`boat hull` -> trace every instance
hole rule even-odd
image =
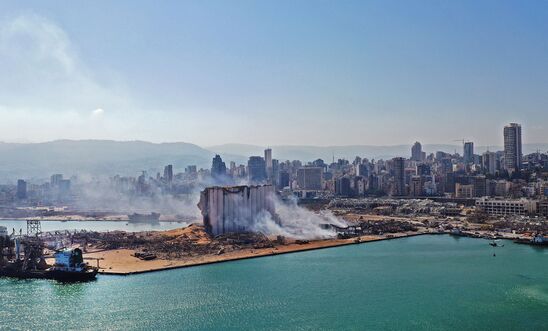
[[[48,279],[53,279],[62,282],[83,282],[95,280],[97,275],[97,270],[89,270],[82,272],[73,272],[53,270],[46,271]]]
[[[6,277],[22,279],[47,279],[46,271],[44,270],[30,271],[23,271],[12,269],[7,268],[5,269],[0,269],[0,277]]]
[[[97,270],[89,270],[82,272],[72,272],[52,270],[23,271],[14,269],[5,268],[0,270],[0,277],[8,277],[22,279],[50,279],[62,282],[83,282],[95,280],[97,275]]]

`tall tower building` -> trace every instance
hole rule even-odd
[[[511,123],[504,127],[504,165],[507,171],[511,173],[520,170],[522,162],[522,148],[521,129],[521,125],[515,123]]]
[[[400,196],[406,195],[405,178],[405,159],[401,157],[397,157],[392,159],[393,163],[394,175],[395,184],[394,188],[393,195]]]
[[[482,156],[482,161],[484,170],[488,173],[492,175],[496,175],[496,163],[497,159],[496,157],[496,153],[487,151]]]
[[[171,183],[173,180],[173,167],[172,165],[168,165],[164,167],[164,173],[163,177],[166,182]]]
[[[269,148],[268,148],[264,150],[264,157],[266,169],[267,178],[270,180],[272,180],[273,165],[272,158],[272,150]]]
[[[415,142],[411,149],[411,160],[416,161],[422,161],[422,146],[420,142]]]
[[[463,154],[464,162],[465,164],[469,164],[474,162],[474,146],[473,142],[465,142],[464,145],[464,149]]]
[[[26,199],[27,197],[27,183],[25,180],[19,179],[17,182],[17,190],[16,195],[18,199]]]
[[[253,183],[260,183],[264,182],[267,178],[266,173],[266,163],[263,157],[257,156],[251,156],[248,161],[248,173],[249,181]]]
[[[322,180],[323,168],[319,167],[303,167],[298,169],[297,170],[297,181],[299,188],[307,190],[322,190]]]
[[[227,175],[226,174],[226,165],[223,161],[220,155],[215,155],[215,156],[212,161],[211,176],[216,179],[218,179],[222,178]]]
[[[51,187],[58,187],[59,184],[62,179],[63,181],[63,175],[61,174],[53,174],[50,179],[50,183]]]

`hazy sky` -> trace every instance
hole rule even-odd
[[[471,139],[478,145],[502,145],[502,126],[514,120],[523,124],[524,142],[548,142],[548,1],[277,1],[13,1],[0,3],[0,141],[42,141],[62,138],[79,139],[88,138],[161,141],[185,141],[205,146],[232,142],[269,145],[284,144],[339,145],[348,144],[390,145],[420,141],[424,143],[450,143],[459,138]]]

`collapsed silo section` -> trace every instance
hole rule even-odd
[[[274,193],[273,185],[260,185],[256,186],[230,186],[220,187],[218,186],[205,188],[201,193],[200,201],[198,205],[202,213],[205,230],[212,235],[217,235],[232,232],[243,232],[252,231],[260,214],[267,212],[275,218],[274,201],[273,203]]]

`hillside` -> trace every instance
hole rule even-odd
[[[213,153],[196,145],[185,143],[162,143],[158,144],[140,141],[129,141],[125,142],[102,140],[59,140],[50,142],[25,144],[13,143],[0,143],[0,180],[13,182],[17,178],[47,178],[50,174],[59,173],[69,176],[76,174],[95,175],[112,175],[116,174],[125,175],[137,175],[141,170],[160,171],[165,164],[173,164],[176,171],[182,171],[188,164],[195,164],[200,167],[209,166]]]

